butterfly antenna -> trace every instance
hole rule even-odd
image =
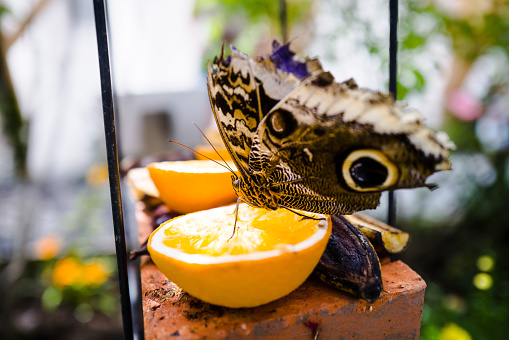
[[[168,140],[168,142],[173,143],[186,148],[197,154],[198,154],[203,157],[214,162],[219,165],[224,167],[225,168],[230,171],[237,177],[237,176],[233,170],[226,164],[226,165],[219,162],[210,158],[211,157],[206,156],[199,152],[187,146],[177,142],[176,141]]]
[[[228,164],[226,161],[220,154],[217,150],[204,133],[194,122],[193,124],[200,132],[205,139],[213,149],[216,153],[221,159],[225,164],[226,167],[230,169],[230,170],[235,176],[237,179],[237,176],[233,170]]]

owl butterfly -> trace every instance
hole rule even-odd
[[[331,74],[323,70],[318,59],[303,58],[291,50],[289,44],[281,45],[274,41],[272,55],[251,59],[233,47],[231,56],[223,58],[224,46],[212,65],[208,63],[208,88],[211,105],[220,134],[240,173],[239,178],[233,177],[233,184],[238,196],[251,205],[272,210],[281,207],[325,214],[350,214],[360,210],[375,208],[379,203],[381,192],[387,190],[428,186],[425,182],[428,176],[437,171],[450,169],[449,152],[454,146],[445,133],[432,130],[423,125],[423,117],[415,110],[405,109],[389,95],[358,87],[353,79],[337,84]]]

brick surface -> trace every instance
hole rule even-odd
[[[232,309],[207,304],[185,293],[172,283],[150,262],[142,266],[142,281],[145,339],[313,339],[317,335],[316,339],[418,339],[419,335],[424,294],[426,285],[421,277],[400,260],[382,265],[382,273],[384,281],[384,291],[381,298],[374,303],[370,304],[335,289],[315,279],[311,278],[290,294],[269,304],[254,308]]]

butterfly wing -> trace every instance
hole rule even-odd
[[[289,45],[281,46],[275,42],[273,53],[269,57],[251,59],[234,49],[230,57],[223,59],[222,53],[208,69],[208,87],[213,112],[224,142],[241,173],[239,195],[251,204],[271,209],[281,206],[328,214],[346,214],[377,207],[382,190],[427,186],[426,178],[436,171],[449,169],[448,153],[454,147],[445,134],[436,132],[424,126],[422,116],[415,110],[405,110],[390,96],[358,87],[352,79],[338,84],[329,72],[324,72],[318,60],[300,57],[289,49]]]
[[[222,59],[223,51],[219,58],[215,58],[213,65],[207,64],[208,74],[207,81],[209,96],[213,113],[220,133],[224,143],[242,176],[247,177],[249,155],[251,151],[252,139],[261,119],[260,112],[257,86],[252,71],[249,60],[239,52],[234,50],[234,54],[226,60]]]
[[[361,210],[375,208],[378,204],[381,191],[426,186],[426,178],[436,171],[450,168],[448,153],[453,146],[445,134],[437,133],[423,125],[423,117],[416,110],[405,110],[389,96],[366,89],[359,89],[350,82],[336,83],[330,74],[324,72],[304,81],[276,105],[260,122],[252,149],[257,151],[257,157],[252,156],[252,162],[257,163],[254,158],[267,159],[260,171],[266,175],[279,204],[286,207],[330,214],[348,214]]]
[[[244,54],[232,46],[232,55],[223,59],[223,47],[220,56],[215,58],[212,65],[208,62],[207,67],[208,75],[207,79],[208,91],[212,109],[217,125],[224,143],[241,174],[245,182],[250,181],[249,159],[254,136],[261,120],[278,102],[299,85],[302,79],[321,69],[318,59],[300,61],[294,58],[296,54],[289,49],[289,45],[280,46],[275,40],[273,44],[274,52],[270,58],[250,59]]]

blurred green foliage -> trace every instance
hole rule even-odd
[[[409,226],[415,241],[408,253],[403,255],[403,259],[411,264],[428,282],[423,315],[421,339],[445,339],[444,331],[452,322],[474,339],[504,339],[509,329],[506,321],[509,317],[509,267],[506,259],[509,253],[505,240],[509,233],[509,213],[506,208],[509,197],[509,115],[506,107],[501,109],[500,102],[507,103],[509,92],[509,40],[509,5],[507,1],[492,2],[492,7],[483,12],[468,8],[466,13],[447,13],[432,3],[409,1],[407,16],[402,17],[402,26],[409,30],[402,40],[401,54],[424,47],[433,36],[447,38],[457,63],[461,63],[466,74],[473,69],[480,60],[496,53],[501,62],[494,74],[485,81],[482,98],[476,98],[481,106],[479,116],[473,119],[467,118],[453,109],[445,109],[446,115],[443,127],[458,146],[453,159],[453,172],[449,176],[457,176],[467,172],[475,173],[481,165],[473,160],[485,160],[484,180],[478,178],[462,184],[456,195],[466,197],[459,208],[451,210],[451,215],[455,214],[456,221],[433,221],[422,217],[400,221],[401,225]],[[426,16],[434,21],[433,31],[426,34],[417,34],[417,16]],[[499,139],[492,145],[487,145],[482,137],[487,134]],[[450,91],[464,91],[465,77]],[[493,266],[483,267],[478,265],[480,259],[490,259]],[[416,88],[399,93],[402,97],[409,91],[420,90]],[[454,162],[462,158],[470,160],[466,162]],[[456,338],[461,339],[466,335],[463,333]]]
[[[114,339],[121,338],[121,328],[119,292],[116,257],[112,254],[105,255],[98,245],[101,241],[96,238],[102,234],[99,229],[104,229],[111,217],[108,213],[108,196],[107,183],[101,173],[96,171],[89,171],[89,175],[79,187],[73,207],[64,213],[63,222],[64,228],[30,242],[17,250],[20,254],[0,263],[1,274],[0,279],[0,294],[2,318],[0,318],[0,337],[11,339],[33,339],[37,338],[68,339],[103,337]],[[21,225],[22,233],[35,233],[29,226]],[[39,216],[34,213],[32,223],[45,223],[38,220]],[[78,338],[75,333],[82,333]]]
[[[3,15],[11,12],[4,5],[0,5],[0,124],[7,141],[13,147],[13,158],[15,169],[15,175],[20,179],[24,180],[27,176],[27,167],[26,160],[27,152],[28,124],[22,116],[10,74],[7,61],[7,54],[6,39],[2,29]]]

